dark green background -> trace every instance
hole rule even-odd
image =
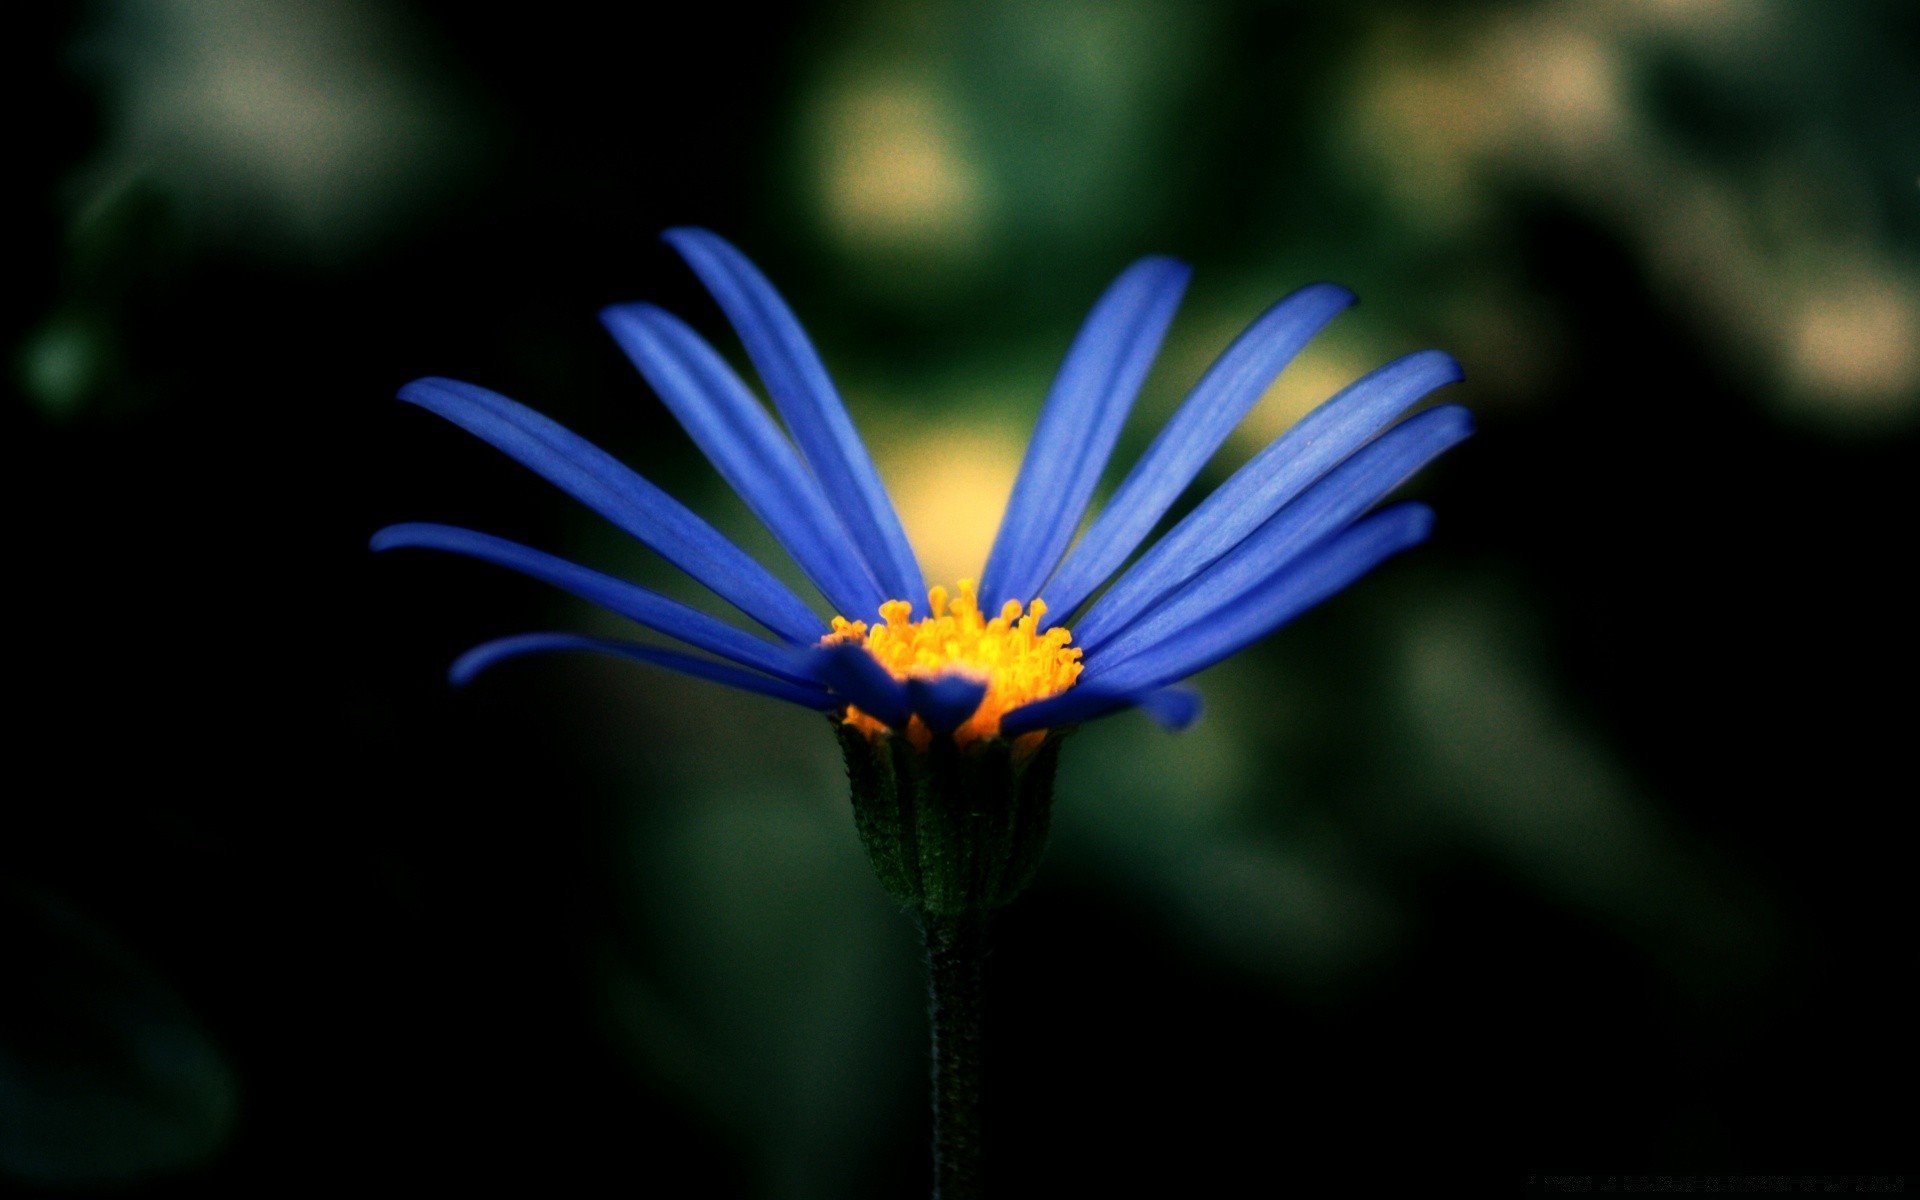
[[[675,589],[668,569],[493,452],[390,396],[412,376],[448,374],[501,389],[574,426],[738,534],[745,516],[594,324],[601,304],[651,298],[734,345],[657,231],[696,222],[730,236],[772,274],[808,325],[896,486],[1019,446],[1071,330],[1106,280],[1139,253],[1170,252],[1197,265],[1186,308],[1122,447],[1122,467],[1232,332],[1286,290],[1327,277],[1362,294],[1257,423],[1390,357],[1435,344],[1459,356],[1482,432],[1413,486],[1441,515],[1434,541],[1199,682],[1210,712],[1182,736],[1123,715],[1077,733],[1064,754],[1056,840],[1037,886],[999,922],[990,969],[990,1170],[997,1194],[1083,1194],[1103,1186],[1310,1191],[1309,1179],[1626,1171],[1892,1171],[1911,1164],[1911,636],[1911,475],[1920,409],[1920,10],[1903,2],[1574,0],[1553,4],[849,3],[679,10],[120,0],[16,33],[7,399],[14,781],[0,807],[0,1186],[54,1194],[277,1196],[298,1185],[814,1197],[913,1195],[924,1179],[923,1015],[914,936],[859,861],[832,738],[816,716],[632,666],[568,658],[512,665],[455,694],[442,671],[469,644],[529,628],[613,628],[575,603],[473,563],[366,552],[368,534],[397,519],[468,523]],[[990,519],[1000,497],[952,485],[952,510]],[[1209,482],[1257,444],[1234,441]]]

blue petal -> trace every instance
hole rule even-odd
[[[1001,737],[1012,738],[1037,730],[1078,724],[1133,707],[1141,707],[1166,729],[1179,730],[1190,726],[1200,715],[1202,703],[1198,693],[1186,688],[1111,689],[1095,685],[1077,685],[1067,691],[1014,709],[1001,719]]]
[[[839,612],[861,620],[874,618],[887,597],[864,563],[833,508],[774,421],[729,366],[704,340],[677,318],[650,304],[612,306],[601,313],[603,323],[709,460]]]
[[[1191,271],[1183,264],[1167,258],[1145,258],[1129,267],[1103,294],[1078,332],[1044,405],[981,580],[982,608],[995,612],[1008,598],[1026,602],[1036,596],[1071,541],[1180,299]]]
[[[1356,298],[1346,289],[1323,283],[1304,288],[1283,299],[1250,325],[1210,368],[1166,426],[1161,430],[1052,579],[1039,590],[1049,604],[1048,625],[1066,620],[1131,555],[1272,382],[1315,334]]]
[[[1204,623],[1190,628],[1100,675],[1092,686],[1113,690],[1144,689],[1176,682],[1234,653],[1275,630],[1324,599],[1345,588],[1388,557],[1422,541],[1430,532],[1433,514],[1425,505],[1409,502],[1380,511],[1336,534]]]
[[[975,713],[988,690],[986,682],[963,675],[953,674],[932,679],[908,678],[906,685],[910,706],[935,735],[945,735],[957,728]]]
[[[838,509],[864,560],[890,598],[914,602],[916,614],[924,615],[926,585],[919,564],[873,463],[812,344],[790,309],[757,268],[731,244],[704,229],[676,228],[663,234],[714,296],[742,340],[775,405],[805,459]]]
[[[1207,621],[1367,510],[1432,459],[1471,434],[1472,418],[1463,407],[1448,405],[1417,414],[1366,446],[1308,489],[1238,545],[1101,645],[1082,678],[1092,681],[1128,659]]]
[[[811,673],[831,687],[846,702],[850,702],[867,714],[894,728],[905,726],[912,712],[906,685],[894,677],[863,647],[850,642],[821,648],[813,653],[809,666]]]
[[[816,641],[825,631],[824,623],[782,583],[690,510],[600,449],[547,418],[487,389],[451,380],[430,378],[414,381],[400,390],[399,398],[432,411],[487,442],[555,484],[771,630],[796,644]]]
[[[517,635],[482,644],[462,655],[449,670],[451,683],[459,687],[498,662],[528,654],[555,651],[590,651],[616,655],[664,667],[681,673],[823,711],[838,707],[840,701],[822,688],[799,685],[683,653],[638,644],[569,633],[554,632]]]
[[[498,537],[440,524],[409,523],[390,526],[374,535],[370,547],[377,552],[396,548],[424,548],[464,555],[513,570],[558,587],[646,627],[733,662],[800,683],[814,682],[804,672],[803,653],[785,645],[770,643],[697,610],[645,588]]]
[[[1461,379],[1460,367],[1445,353],[1424,350],[1374,371],[1317,408],[1238,471],[1144,555],[1073,626],[1076,642],[1089,651],[1134,621],[1155,602],[1215,561],[1331,468],[1347,457],[1407,408],[1438,387]]]
[[[1174,731],[1184,730],[1197,721],[1204,708],[1204,703],[1198,691],[1185,687],[1165,687],[1150,692],[1141,698],[1140,707],[1162,727]]]

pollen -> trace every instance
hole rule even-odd
[[[1039,629],[1048,607],[1038,598],[1028,605],[1009,599],[996,617],[987,620],[979,607],[973,580],[960,580],[957,596],[938,586],[929,590],[929,617],[913,622],[910,602],[893,599],[880,606],[881,623],[873,625],[836,616],[822,645],[859,643],[897,679],[932,678],[961,674],[986,682],[987,691],[977,711],[953,733],[961,746],[998,735],[1002,717],[1015,707],[1062,692],[1073,685],[1081,671],[1082,650],[1070,646],[1071,633],[1061,626]],[[873,738],[887,731],[885,724],[850,705],[843,720]],[[924,748],[932,735],[916,715],[906,732],[912,742]],[[1043,735],[1032,733],[1025,736],[1036,741]]]

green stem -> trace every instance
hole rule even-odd
[[[981,971],[987,917],[982,913],[951,916],[925,915],[923,925],[928,957],[931,999],[934,1200],[976,1200],[981,1194],[980,1086],[981,1080]]]

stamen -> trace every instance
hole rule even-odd
[[[1002,717],[1014,708],[1071,688],[1081,672],[1081,650],[1069,646],[1071,634],[1063,627],[1038,629],[1048,607],[1038,598],[1026,607],[1016,600],[1006,601],[997,617],[987,621],[979,608],[973,580],[960,580],[957,597],[938,585],[929,591],[929,617],[912,622],[910,603],[898,599],[881,604],[879,614],[884,623],[874,626],[836,616],[822,645],[861,643],[896,679],[932,679],[959,673],[985,682],[988,690],[977,711],[954,732],[955,740],[962,745],[998,735]],[[844,720],[874,739],[887,731],[885,724],[849,705]],[[917,715],[906,732],[915,745],[925,747],[932,735]],[[1024,735],[1037,741],[1041,733]]]

